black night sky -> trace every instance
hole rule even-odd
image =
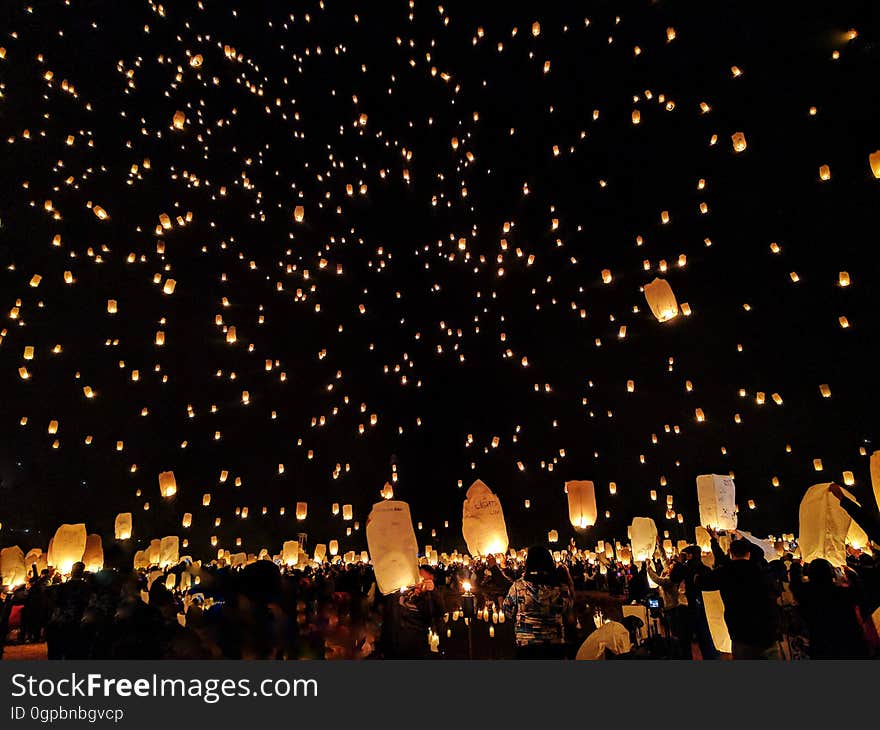
[[[461,549],[461,504],[470,482],[482,478],[502,500],[512,546],[522,547],[558,529],[561,543],[623,537],[633,516],[651,516],[674,537],[694,538],[697,474],[734,473],[742,527],[759,535],[797,532],[797,505],[808,486],[853,473],[857,498],[873,501],[867,460],[876,434],[877,244],[879,185],[868,159],[880,146],[880,52],[873,2],[636,1],[533,4],[366,2],[35,0],[0,3],[0,272],[0,543],[43,548],[60,522],[81,522],[110,539],[117,512],[132,511],[137,542],[173,533],[189,537],[193,556],[210,556],[212,534],[222,547],[258,552],[306,531],[310,543],[338,537],[341,551],[365,549],[365,518],[396,467],[395,497],[410,503],[420,545]],[[601,519],[579,535],[569,524],[563,484],[566,479],[594,480]],[[661,324],[651,313],[640,287],[662,277],[693,313]],[[362,529],[347,538],[341,517],[330,517],[333,503],[351,503]],[[173,469],[180,491],[171,501],[161,499],[156,475]],[[663,518],[668,494],[685,524]],[[308,520],[294,520],[297,501],[309,502]],[[736,154],[730,137],[743,132],[748,148]],[[188,532],[179,527],[184,511],[195,515]],[[176,111],[186,114],[182,130],[171,124]]]

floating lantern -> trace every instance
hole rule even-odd
[[[496,495],[479,478],[471,485],[463,502],[462,515],[462,532],[471,555],[487,555],[507,552],[508,538],[502,507]]]
[[[165,472],[161,472],[158,477],[161,497],[169,498],[175,495],[177,491],[177,485],[173,471],[169,471]]]
[[[700,513],[700,523],[705,527],[710,527],[721,530],[732,530],[736,529],[737,522],[735,500],[735,486],[733,480],[728,476],[713,474],[698,476],[696,481]]]
[[[661,322],[667,321],[677,316],[679,311],[678,305],[672,289],[666,280],[655,278],[651,283],[644,286],[644,293],[649,306],[655,317]]]
[[[572,525],[577,528],[583,529],[596,524],[597,510],[594,485],[592,481],[584,480],[574,480],[565,482],[566,491],[568,496],[569,518]]]
[[[419,580],[418,553],[418,546],[413,528],[408,503],[391,500],[384,500],[374,505],[367,521],[366,533],[369,552],[379,590],[384,596],[417,584]]]
[[[132,532],[132,513],[127,512],[118,514],[115,520],[114,529],[115,539],[120,540],[127,540],[131,538]]]

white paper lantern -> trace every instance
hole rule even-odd
[[[62,573],[69,574],[74,563],[81,561],[86,546],[87,536],[85,524],[79,523],[77,524],[63,524],[57,530],[51,544],[52,565]]]
[[[632,553],[634,561],[641,562],[650,559],[653,555],[656,545],[658,534],[657,528],[653,519],[645,517],[635,517],[632,522],[631,539]]]
[[[470,487],[463,503],[462,520],[462,533],[472,556],[505,553],[508,547],[508,537],[502,508],[498,497],[479,478]]]
[[[733,480],[728,476],[711,474],[698,476],[696,480],[700,514],[700,522],[702,526],[709,527],[719,530],[736,530],[737,522],[735,499],[735,486]]]
[[[120,540],[127,540],[131,538],[132,532],[132,513],[128,512],[118,514],[115,520],[114,529],[115,539]]]
[[[724,617],[725,607],[719,591],[702,591],[704,608],[712,639],[716,649],[720,652],[727,653],[732,653],[732,643]]]
[[[389,499],[374,504],[366,524],[366,533],[370,559],[374,567],[376,582],[381,593],[387,595],[408,587],[419,583],[418,546],[412,523],[408,503]]]
[[[668,282],[665,279],[655,278],[652,282],[644,286],[644,293],[648,304],[653,314],[661,323],[672,319],[678,316],[679,312],[679,308],[674,294]]]
[[[805,564],[819,558],[826,559],[833,567],[843,567],[846,563],[845,543],[852,521],[849,515],[840,505],[839,501],[829,491],[830,483],[822,483],[811,486],[805,493],[800,505],[799,514],[799,537],[798,541],[802,559]],[[848,491],[842,490],[848,498],[854,499]]]
[[[96,534],[88,534],[86,544],[83,554],[82,561],[85,565],[86,570],[90,572],[97,572],[103,569],[104,558],[102,540],[100,536]]]
[[[26,582],[27,570],[23,551],[17,546],[11,546],[0,550],[0,584],[13,588]]]
[[[160,552],[159,563],[160,567],[166,567],[176,565],[179,561],[179,538],[176,536],[166,536],[161,539],[160,544]]]
[[[299,545],[298,541],[292,540],[283,542],[281,559],[284,564],[290,566],[296,566],[299,560]]]
[[[565,483],[568,498],[569,514],[570,522],[574,527],[582,529],[594,525],[597,518],[597,510],[594,483],[588,480],[573,480]]]

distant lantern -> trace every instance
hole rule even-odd
[[[535,38],[539,36],[541,32],[541,26],[540,22],[536,21],[532,23],[531,30],[532,34]]]
[[[743,152],[746,148],[747,144],[745,136],[742,132],[736,132],[731,136],[734,151],[737,153]]]
[[[607,284],[611,283],[612,279],[612,272],[608,269],[604,269],[601,273],[603,283]]]
[[[351,504],[344,504],[342,507],[342,512],[343,520],[349,521],[353,519],[353,508]]]
[[[202,501],[202,505],[205,507],[210,506],[212,497],[210,493],[205,493],[203,496]]]
[[[386,482],[382,489],[380,493],[383,499],[389,500],[393,498],[394,494],[393,488],[390,483]]]
[[[838,282],[840,287],[848,287],[851,282],[849,273],[845,271],[839,271],[839,277]]]
[[[843,471],[843,478],[845,486],[851,486],[855,484],[854,476],[852,471]]]
[[[294,210],[294,217],[296,222],[299,223],[303,222],[304,218],[304,207],[301,205],[297,205]]]
[[[704,422],[705,420],[705,416],[703,410],[700,408],[696,408],[695,411],[695,417],[698,423],[699,422]]]
[[[640,110],[636,109],[632,111],[631,120],[632,118],[632,124],[637,125],[640,123]]]
[[[874,152],[869,155],[869,164],[873,175],[876,179],[880,179],[880,150]]]
[[[296,519],[301,521],[306,519],[307,515],[307,502],[297,502],[296,507]]]
[[[332,516],[333,515],[338,515],[340,511],[340,507],[339,503],[333,503],[331,509]]]
[[[678,315],[679,311],[678,305],[674,294],[670,286],[665,279],[655,278],[652,282],[644,286],[644,292],[646,299],[653,314],[660,322],[664,322],[674,318]]]
[[[593,482],[588,480],[574,480],[564,483],[568,497],[569,517],[572,526],[582,529],[596,524],[597,514],[597,509],[595,495],[595,488]]]
[[[182,518],[182,524],[181,522],[183,528],[190,528],[192,524],[192,514],[188,512],[185,512]]]
[[[176,281],[173,279],[167,279],[163,287],[163,293],[167,295],[171,295],[174,291],[176,286]]]
[[[114,527],[115,540],[127,540],[131,538],[132,532],[132,513],[127,512],[118,514],[115,520]]]
[[[184,112],[178,110],[174,113],[172,121],[174,129],[183,130],[186,118],[186,117]]]
[[[173,471],[167,471],[165,472],[161,472],[158,477],[160,491],[161,497],[169,498],[175,495],[177,491],[177,486],[175,477]]]
[[[626,386],[626,391],[630,393],[634,392],[634,381],[632,380],[628,380]]]
[[[822,165],[819,169],[819,174],[820,180],[825,181],[829,180],[831,176],[830,169],[829,165]]]
[[[548,532],[548,543],[557,543],[559,538],[557,530],[552,530]]]
[[[329,552],[331,556],[337,556],[339,549],[339,545],[337,540],[329,540]]]

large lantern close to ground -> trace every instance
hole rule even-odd
[[[709,475],[699,475],[696,480],[700,514],[700,524],[705,527],[709,527],[720,530],[736,530],[737,522],[735,499],[735,486],[733,480],[728,476],[711,474]]]
[[[387,595],[407,587],[415,585],[419,582],[418,553],[418,545],[413,527],[408,504],[398,500],[385,500],[374,504],[366,525],[366,534],[370,558],[373,565],[377,585],[382,594]]]
[[[0,550],[0,584],[11,587],[13,587],[23,584],[26,580],[27,569],[26,569],[23,551],[17,546],[12,546]]]
[[[732,643],[724,617],[725,607],[719,591],[702,591],[703,603],[707,621],[714,645],[719,652],[732,653]]]
[[[115,540],[127,540],[131,538],[132,534],[132,513],[128,512],[118,514],[115,520],[114,528]]]
[[[583,529],[594,525],[597,518],[597,511],[594,482],[587,480],[572,480],[565,483],[568,501],[570,523],[575,527]]]
[[[472,556],[505,553],[508,547],[508,537],[502,508],[498,498],[485,483],[478,479],[470,487],[463,503],[462,520],[462,533]]]
[[[651,559],[655,550],[658,534],[657,528],[653,519],[645,517],[634,517],[631,528],[631,536],[632,556],[634,561],[639,562]]]
[[[846,540],[850,531],[852,519],[829,490],[830,483],[822,483],[811,486],[805,493],[800,505],[799,514],[799,536],[798,541],[802,559],[805,564],[819,558],[827,560],[833,567],[842,567],[846,565]],[[854,499],[848,491],[842,490],[848,498]]]
[[[88,534],[82,558],[82,561],[85,565],[86,570],[90,572],[97,572],[103,569],[104,557],[101,535],[93,534]]]
[[[73,564],[82,560],[86,545],[87,535],[85,524],[80,523],[76,524],[62,524],[56,532],[52,542],[52,565],[64,574],[70,573]]]

